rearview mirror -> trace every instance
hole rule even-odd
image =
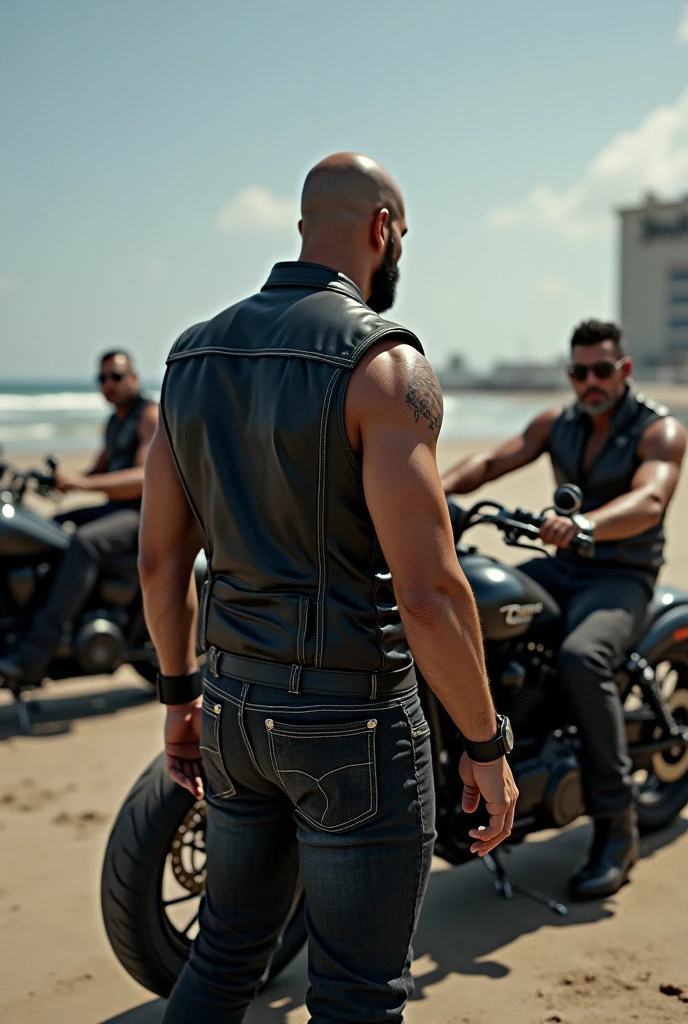
[[[563,484],[556,489],[553,500],[554,508],[558,515],[570,516],[579,511],[582,506],[583,496],[581,489],[575,485],[571,484]]]

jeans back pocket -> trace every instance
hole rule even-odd
[[[358,723],[309,725],[285,724],[268,717],[265,723],[273,767],[285,791],[299,812],[318,829],[333,832],[347,831],[359,825],[376,814],[378,794],[375,746],[377,719],[371,719]]]
[[[211,794],[219,798],[227,798],[236,795],[236,789],[226,770],[222,754],[220,729],[222,714],[231,706],[211,700],[205,693],[203,697],[200,742],[200,748],[206,777],[207,787]]]

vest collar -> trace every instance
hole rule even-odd
[[[329,290],[339,292],[350,296],[365,305],[365,300],[361,291],[355,283],[345,275],[333,268],[324,265],[303,261],[283,261],[275,264],[266,283],[261,290],[263,291],[275,288],[298,288],[306,290]]]

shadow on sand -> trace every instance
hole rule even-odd
[[[494,892],[492,877],[483,864],[476,861],[455,869],[433,871],[414,944],[416,963],[414,1000],[423,1000],[427,989],[451,975],[481,975],[493,979],[505,977],[510,969],[493,954],[519,937],[545,926],[563,928],[590,923],[613,916],[613,906],[601,901],[582,904],[570,904],[568,917],[558,916],[546,907],[521,896],[507,902]],[[592,834],[589,823],[582,822],[545,840],[519,845],[504,859],[515,882],[541,890],[552,898],[567,902],[566,881],[587,848]],[[306,956],[304,951],[258,998],[247,1015],[245,1024],[286,1024],[288,1014],[304,1003],[307,988]],[[155,1000],[98,1024],[160,1024],[165,1006],[164,1000]],[[688,831],[688,820],[678,818],[668,828],[642,839],[641,856],[650,857]]]

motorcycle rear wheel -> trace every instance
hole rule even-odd
[[[205,881],[205,804],[173,782],[165,770],[164,757],[161,753],[136,782],[119,813],[110,835],[104,859],[101,883],[101,906],[106,932],[116,957],[132,977],[148,990],[164,998],[168,996],[188,956],[192,938],[197,927],[198,909]],[[304,896],[300,883],[295,892],[279,946],[273,958],[266,982],[280,973],[297,954],[306,941]]]
[[[653,755],[651,766],[642,778],[636,779],[638,786],[637,810],[639,827],[644,832],[652,832],[668,825],[688,803],[688,748],[678,748],[674,751],[667,751]],[[652,665],[670,710],[678,723],[683,726],[688,726],[688,656],[684,648],[678,647],[665,653],[661,660]],[[662,730],[656,726],[652,734],[659,736]]]

